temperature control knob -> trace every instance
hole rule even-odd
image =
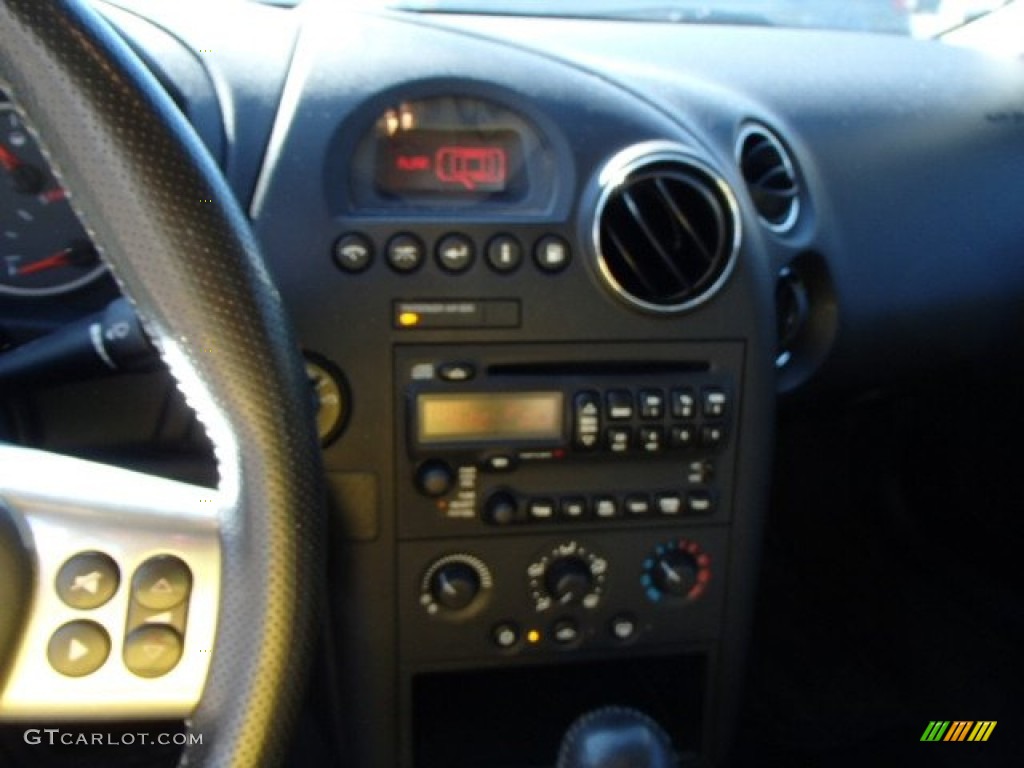
[[[658,545],[644,561],[641,583],[649,599],[655,602],[670,599],[689,601],[697,599],[704,593],[711,578],[711,558],[696,543],[687,539],[679,538]]]
[[[544,582],[547,592],[557,603],[564,604],[581,601],[586,594],[590,592],[594,579],[588,563],[578,556],[556,558],[548,565],[544,578]]]
[[[573,540],[559,545],[547,551],[528,565],[527,574],[530,595],[538,612],[546,611],[554,607],[578,604],[587,609],[593,609],[597,607],[604,593],[608,564],[606,560],[586,546]]]
[[[426,569],[420,584],[420,603],[431,615],[444,615],[463,616],[483,606],[494,584],[489,568],[478,558],[464,552],[441,557]]]

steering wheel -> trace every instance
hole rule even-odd
[[[79,721],[139,718],[183,718],[193,735],[183,754],[182,765],[263,766],[279,761],[300,700],[313,643],[324,570],[322,473],[307,382],[295,339],[246,220],[215,165],[166,95],[98,15],[78,0],[0,0],[0,86],[30,123],[81,218],[214,444],[220,482],[214,490],[11,445],[0,446],[0,714],[0,721]]]

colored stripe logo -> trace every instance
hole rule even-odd
[[[956,742],[970,741],[975,742],[988,741],[998,721],[930,721],[920,739],[923,742],[935,742],[939,741]]]

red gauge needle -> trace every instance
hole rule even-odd
[[[66,248],[49,256],[21,267],[17,271],[17,275],[28,275],[54,268],[66,266],[71,263],[69,257],[72,251],[72,248]]]
[[[20,162],[16,156],[3,146],[0,146],[0,163],[7,172],[15,170],[20,164]]]

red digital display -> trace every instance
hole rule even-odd
[[[378,139],[376,182],[378,190],[386,195],[416,194],[487,195],[507,193],[514,190],[523,163],[519,135],[513,131],[471,131],[411,130]]]

